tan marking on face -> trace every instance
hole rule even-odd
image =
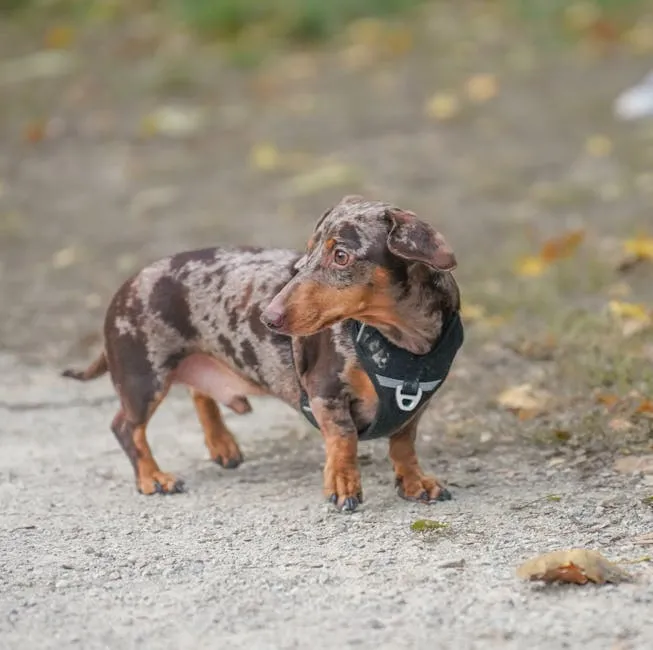
[[[325,247],[327,251],[331,251],[335,246],[336,244],[336,240],[332,238],[329,238],[325,243]]]
[[[286,298],[286,325],[288,332],[292,335],[307,336],[344,319],[353,318],[366,306],[366,294],[370,288],[363,286],[355,286],[344,289],[339,289],[314,282],[306,282],[296,285]]]

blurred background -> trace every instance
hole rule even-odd
[[[614,104],[653,68],[653,3],[639,0],[165,0],[0,0],[0,350],[20,355],[27,362],[63,365],[90,357],[101,344],[100,330],[106,305],[117,287],[135,270],[158,257],[188,248],[237,243],[302,248],[318,216],[344,194],[359,193],[397,203],[438,226],[457,251],[468,339],[457,370],[460,399],[450,407],[462,416],[448,420],[450,435],[476,435],[478,444],[526,432],[532,440],[575,449],[652,446],[653,342],[651,335],[653,235],[653,119],[646,116],[653,92],[645,86]]]

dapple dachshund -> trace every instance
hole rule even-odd
[[[340,510],[354,510],[363,500],[357,457],[358,441],[387,436],[399,496],[407,500],[429,503],[452,498],[440,481],[422,472],[415,451],[416,430],[425,406],[446,377],[463,338],[458,287],[451,273],[456,265],[455,255],[441,234],[414,214],[387,203],[348,195],[320,218],[303,254],[289,250],[249,248],[209,248],[166,257],[141,270],[117,291],[105,315],[103,352],[85,371],[65,370],[62,375],[86,382],[109,372],[121,403],[110,427],[133,465],[138,490],[145,495],[182,492],[183,482],[159,468],[145,437],[148,422],[174,382],[189,386],[211,459],[225,468],[236,468],[244,459],[237,442],[222,420],[219,403],[242,415],[252,410],[247,396],[272,394],[300,411],[321,431],[325,443],[324,494]]]

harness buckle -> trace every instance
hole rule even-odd
[[[417,407],[420,402],[423,395],[423,390],[418,382],[412,381],[414,382],[404,382],[396,386],[395,391],[395,397],[398,408],[405,412],[411,412]],[[405,389],[411,390],[411,392],[404,392]]]

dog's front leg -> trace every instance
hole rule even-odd
[[[358,434],[348,409],[341,403],[315,397],[311,402],[311,408],[320,428],[325,442],[326,460],[324,471],[324,493],[328,500],[335,505],[338,510],[345,511],[354,511],[363,500],[360,475],[357,456]]]
[[[407,500],[429,503],[451,499],[451,494],[436,477],[424,474],[419,464],[415,448],[415,441],[419,416],[404,426],[402,430],[390,438],[389,447],[389,455],[394,467],[396,488],[400,497]]]

